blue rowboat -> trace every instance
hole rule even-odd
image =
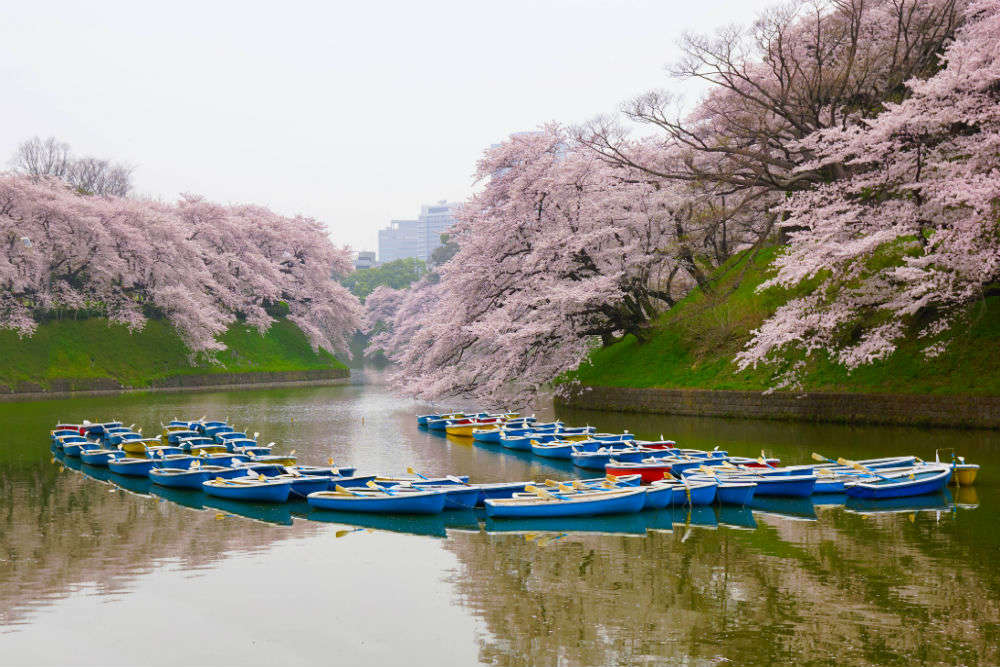
[[[558,434],[561,435],[588,435],[596,433],[596,427],[590,426],[586,426],[584,427],[564,427],[559,429]]]
[[[190,436],[178,439],[170,443],[181,448],[184,453],[188,453],[192,451],[196,452],[202,449],[206,451],[228,451],[225,446],[215,442],[212,438],[198,435],[196,436]]]
[[[484,495],[479,486],[450,484],[446,485],[436,485],[426,484],[417,486],[408,486],[398,485],[391,487],[390,492],[395,493],[423,492],[435,490],[445,493],[445,510],[462,510],[473,509],[483,501]]]
[[[531,445],[530,450],[536,455],[546,458],[550,458],[570,460],[573,452],[575,443],[571,442],[557,441],[543,443],[536,440]]]
[[[488,499],[484,501],[487,516],[491,518],[514,518],[592,516],[610,514],[626,514],[640,511],[644,507],[646,490],[642,488],[625,488],[585,493],[578,493],[558,496],[546,491],[544,497],[532,494],[533,497],[524,497],[524,494],[508,499]]]
[[[233,479],[219,478],[208,479],[202,483],[202,488],[208,495],[220,498],[244,501],[281,503],[286,502],[291,491],[292,483],[289,479],[273,478],[266,478],[262,480],[258,478],[238,477]]]
[[[672,503],[673,489],[669,486],[665,485],[661,485],[655,487],[651,486],[646,489],[646,501],[643,509],[662,509]]]
[[[100,442],[108,448],[116,446],[122,442],[124,437],[132,435],[141,439],[142,436],[131,429],[127,427],[122,426],[120,427],[113,427],[105,429],[103,434],[100,437]]]
[[[446,494],[440,490],[396,492],[388,493],[382,491],[341,488],[345,491],[323,491],[310,494],[307,498],[308,504],[315,509],[349,512],[405,514],[438,514],[443,511],[446,501]]]
[[[107,429],[124,426],[121,421],[113,421],[112,422],[98,423],[84,423],[84,435],[95,438],[101,438]]]
[[[606,483],[610,483],[617,487],[634,486],[639,486],[641,483],[641,474],[632,474],[619,476],[609,475],[602,477],[581,479],[576,481],[584,484],[593,485],[602,485]]]
[[[196,457],[205,465],[216,465],[226,467],[230,467],[250,461],[250,457],[246,455],[230,453],[210,453],[203,456],[199,455]],[[258,456],[258,461],[261,459]]]
[[[509,449],[520,451],[531,451],[531,440],[539,434],[532,433],[521,436],[511,436],[501,435],[499,441],[502,446]]]
[[[510,498],[516,493],[524,492],[526,486],[534,482],[504,482],[500,483],[479,484],[477,485],[482,493],[482,497],[478,504],[482,506],[485,500],[491,498]]]
[[[717,487],[716,498],[719,503],[729,505],[737,505],[741,506],[748,505],[753,499],[757,486],[756,482],[737,482],[720,480]]]
[[[595,433],[591,434],[592,439],[599,440],[606,442],[618,442],[634,440],[634,435],[627,432],[618,434],[608,433]]]
[[[517,437],[526,435],[533,432],[534,430],[531,426],[517,427],[509,427],[505,426],[502,430],[501,434],[498,434],[496,442],[499,442],[499,435],[505,435],[509,437]]]
[[[678,476],[682,475],[687,471],[695,470],[703,466],[721,466],[725,460],[723,457],[703,456],[705,457],[686,457],[675,460],[671,460],[671,471],[673,475]]]
[[[302,475],[320,475],[330,477],[353,477],[357,468],[350,466],[306,466],[294,466]]]
[[[284,474],[286,470],[286,466],[278,463],[266,463],[244,462],[240,462],[231,467],[239,469],[245,474],[249,471],[267,476],[275,476]]]
[[[269,478],[270,479],[286,479],[291,481],[291,485],[290,494],[296,497],[305,498],[311,493],[328,490],[330,481],[330,477],[319,475],[320,476],[308,475],[290,475],[287,474]]]
[[[757,484],[754,494],[755,498],[762,496],[808,497],[813,494],[817,479],[816,475],[775,475],[735,474],[720,476],[723,480],[731,482],[753,482]]]
[[[153,483],[162,486],[174,488],[184,488],[201,490],[203,482],[216,477],[230,478],[244,476],[246,471],[218,466],[202,466],[194,469],[166,468],[154,468],[149,471],[148,476]]]
[[[212,420],[193,422],[188,423],[189,427],[205,436],[210,429],[217,429],[229,431],[232,429],[228,423],[224,421]],[[183,426],[183,423],[178,424]]]
[[[946,487],[952,474],[952,468],[948,466],[929,465],[922,468],[915,468],[916,472],[903,472],[886,474],[887,479],[866,479],[862,481],[851,482],[846,485],[846,493],[850,498],[873,499],[888,499],[915,496],[940,492]]]
[[[102,467],[107,467],[109,458],[116,458],[123,455],[118,449],[88,449],[80,451],[80,457],[83,463],[93,466]]]
[[[154,468],[188,469],[197,458],[186,454],[170,454],[162,456],[150,456],[150,458],[154,458],[156,462]]]
[[[472,435],[473,439],[478,442],[499,443],[501,434],[505,432],[498,427],[494,428],[490,428],[474,429]],[[528,428],[523,430],[527,432]]]
[[[204,438],[198,432],[191,429],[185,430],[172,430],[167,432],[166,437],[167,443],[173,445],[179,445],[181,440],[196,438]]]
[[[409,485],[413,486],[426,485],[449,485],[453,484],[462,485],[467,485],[469,480],[468,475],[453,475],[445,477],[420,477],[416,476],[398,477],[391,477],[379,476],[375,478],[377,484],[386,486],[401,485]]]
[[[110,459],[107,464],[109,469],[113,472],[122,475],[138,477],[147,477],[149,472],[153,467],[156,462],[154,459],[146,458],[140,458],[120,457],[122,458]]]
[[[706,505],[715,501],[718,484],[713,480],[686,480],[688,483],[670,479],[664,479],[652,483],[649,488],[654,488],[658,489],[664,487],[669,488],[672,492],[670,504],[675,506],[690,505]]]
[[[272,447],[268,446],[259,445],[255,446],[249,446],[243,447],[232,453],[256,457],[261,457],[271,455]]]
[[[818,475],[816,484],[813,493],[816,494],[842,494],[846,492],[846,484],[858,480],[857,476],[839,475],[832,476],[822,475]]]
[[[369,481],[375,481],[376,475],[353,476],[335,476],[328,478],[328,486],[326,490],[335,490],[336,485],[349,488],[366,486]]]
[[[67,456],[79,456],[82,448],[92,443],[82,436],[76,435],[65,435],[56,437],[55,441],[57,448],[62,450]]]
[[[648,455],[639,448],[602,448],[595,451],[575,451],[570,455],[575,466],[586,469],[604,470],[608,464],[613,459],[617,461],[638,462]]]
[[[297,461],[297,457],[290,455],[278,455],[270,454],[258,456],[259,455],[251,455],[245,452],[233,453],[232,456],[241,458],[241,460],[248,460],[255,463],[274,463],[289,466],[294,466]]]

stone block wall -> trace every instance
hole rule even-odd
[[[556,398],[556,404],[573,408],[676,415],[858,423],[921,425],[984,428],[1000,428],[1000,396],[956,396],[877,394],[763,392],[583,386],[571,391],[567,396]]]

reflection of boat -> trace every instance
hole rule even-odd
[[[264,522],[282,525],[292,525],[291,505],[287,503],[276,504],[272,503],[267,504],[247,502],[239,500],[230,500],[205,494],[201,494],[204,507],[218,510],[225,513],[249,518]]]
[[[813,520],[817,519],[813,502],[810,497],[757,496],[755,495],[750,504],[751,509],[768,514],[789,518]]]
[[[175,488],[160,486],[153,484],[149,490],[151,494],[180,505],[199,510],[204,509],[204,502],[208,496],[201,492],[200,487],[196,490],[192,489]]]
[[[115,485],[132,493],[147,496],[151,493],[152,481],[147,477],[128,476],[117,474],[108,479]]]
[[[826,494],[814,495],[812,499],[814,506],[828,506],[843,505],[846,501],[848,497],[846,493],[842,493],[838,494]]]
[[[651,530],[672,530],[674,525],[687,525],[708,528],[715,528],[719,523],[712,505],[696,505],[683,507],[668,507],[662,510],[642,513],[646,521],[647,528]]]
[[[903,513],[925,510],[947,510],[951,508],[951,494],[946,489],[938,493],[907,497],[900,497],[880,500],[850,497],[846,500],[845,507],[847,511],[860,514]]]
[[[445,526],[448,530],[473,531],[478,532],[480,529],[480,523],[484,515],[482,511],[468,510],[458,510],[454,511],[447,511],[442,514]]]
[[[752,511],[748,506],[720,505],[716,508],[718,524],[730,527],[752,529],[756,528],[757,524]]]
[[[637,513],[621,515],[588,517],[568,517],[526,518],[497,520],[487,517],[485,525],[486,532],[505,533],[529,533],[544,532],[567,533],[592,533],[646,535],[646,516],[652,513]]]
[[[948,484],[952,471],[950,466],[928,465],[924,471],[892,473],[886,477],[856,482],[848,485],[846,490],[849,497],[856,498],[881,499],[908,497],[939,492]]]
[[[309,520],[394,532],[443,538],[447,536],[446,529],[445,515],[441,513],[430,515],[399,515],[345,512],[332,512],[311,508],[303,516]]]
[[[978,494],[975,488],[969,487],[960,487],[954,490],[954,500],[957,505],[964,509],[971,509],[979,506]]]

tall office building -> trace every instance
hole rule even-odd
[[[413,257],[428,261],[432,252],[441,245],[439,236],[446,232],[455,223],[454,212],[460,204],[442,200],[434,204],[421,206],[420,214],[416,220],[391,220],[389,226],[379,230],[379,262],[383,263],[407,257]]]

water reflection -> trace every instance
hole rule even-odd
[[[1000,533],[994,529],[999,497],[989,472],[1000,466],[1000,434],[559,412],[560,418],[610,431],[628,428],[643,437],[666,435],[694,448],[720,445],[737,455],[757,455],[762,448],[790,462],[805,462],[812,451],[857,457],[912,453],[931,458],[936,447],[952,446],[984,467],[976,487],[879,504],[834,495],[799,499],[758,497],[750,508],[704,506],[594,519],[495,521],[471,510],[428,517],[395,517],[313,511],[301,501],[275,506],[229,502],[194,491],[164,488],[50,454],[44,434],[54,421],[112,416],[151,426],[171,416],[216,414],[278,442],[278,453],[295,448],[304,462],[336,461],[374,472],[402,473],[408,465],[429,474],[464,473],[485,482],[575,475],[573,465],[416,429],[412,416],[424,408],[369,385],[234,393],[131,396],[0,406],[8,440],[0,452],[0,642],[30,627],[46,633],[53,647],[92,621],[89,615],[59,617],[65,628],[41,612],[64,604],[83,591],[110,604],[128,599],[141,610],[152,604],[141,584],[174,568],[196,578],[206,600],[228,599],[247,561],[273,567],[283,631],[270,642],[309,663],[331,657],[321,638],[338,624],[366,618],[336,642],[345,662],[379,664],[358,647],[380,646],[411,664],[469,664],[466,648],[482,662],[501,665],[732,664],[999,664]],[[306,600],[326,580],[341,588],[357,581],[357,592],[289,606],[280,600]],[[409,652],[416,636],[433,637],[446,636],[434,661]],[[219,621],[216,604],[183,608],[198,630]],[[276,616],[250,596],[239,603],[260,618]],[[298,628],[309,629],[314,642],[281,643]],[[176,657],[194,662],[192,643],[175,646]],[[66,639],[62,662],[71,661],[79,647]],[[401,630],[382,632],[385,627],[411,629],[409,643],[402,645]],[[121,640],[141,652],[144,637]],[[25,662],[26,653],[3,654],[13,662]],[[397,581],[391,591],[378,589],[384,580]],[[245,655],[225,652],[218,661]]]

